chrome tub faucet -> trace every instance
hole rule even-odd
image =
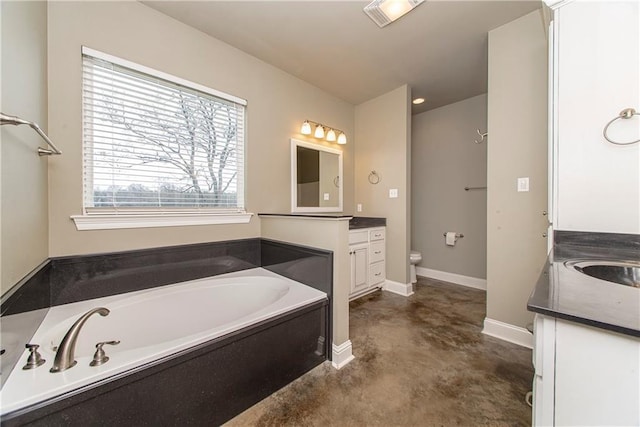
[[[54,361],[53,366],[50,370],[51,373],[61,372],[75,366],[75,349],[78,336],[81,329],[90,316],[96,313],[100,314],[102,316],[107,316],[110,312],[107,308],[99,307],[89,311],[80,317],[71,327],[62,340],[58,348]]]

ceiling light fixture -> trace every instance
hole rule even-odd
[[[425,98],[420,97],[412,100],[412,102],[414,105],[418,105],[423,103],[425,102]]]
[[[325,139],[329,142],[336,142],[341,145],[347,144],[347,139],[345,133],[341,130],[323,125],[323,124],[309,120],[305,120],[302,125],[300,129],[300,133],[304,135],[312,135],[312,125],[314,125],[315,129],[313,133],[313,137],[319,139]]]
[[[423,0],[374,0],[366,6],[365,5],[364,12],[381,28],[393,22],[412,10],[425,1]]]

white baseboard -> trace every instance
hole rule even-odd
[[[348,340],[340,345],[332,344],[332,364],[334,368],[339,369],[345,366],[349,363],[355,358],[352,353],[352,344],[350,340]]]
[[[392,281],[387,279],[384,284],[382,288],[384,290],[401,295],[407,297],[414,293],[413,284],[411,283],[405,284],[398,282]]]
[[[533,348],[533,336],[527,329],[502,322],[489,318],[485,318],[482,333],[506,341],[531,349]]]
[[[469,287],[484,290],[486,291],[487,287],[487,283],[486,279],[483,279],[467,276],[420,267],[416,267],[416,271],[417,275],[442,281],[444,281]]]

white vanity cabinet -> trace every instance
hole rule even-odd
[[[640,338],[542,315],[536,314],[534,328],[535,341],[533,355],[535,372],[534,381],[534,401],[533,426],[640,425]]]
[[[349,231],[349,250],[351,270],[351,277],[350,298],[353,299],[383,286],[386,277],[385,270],[385,257],[386,253],[385,240],[385,227],[377,227],[375,228],[357,229]]]

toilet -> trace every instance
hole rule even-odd
[[[416,270],[416,264],[417,264],[422,261],[422,256],[420,252],[412,250],[410,253],[410,259],[409,257],[410,265],[410,269],[411,283],[416,283],[417,281]]]

